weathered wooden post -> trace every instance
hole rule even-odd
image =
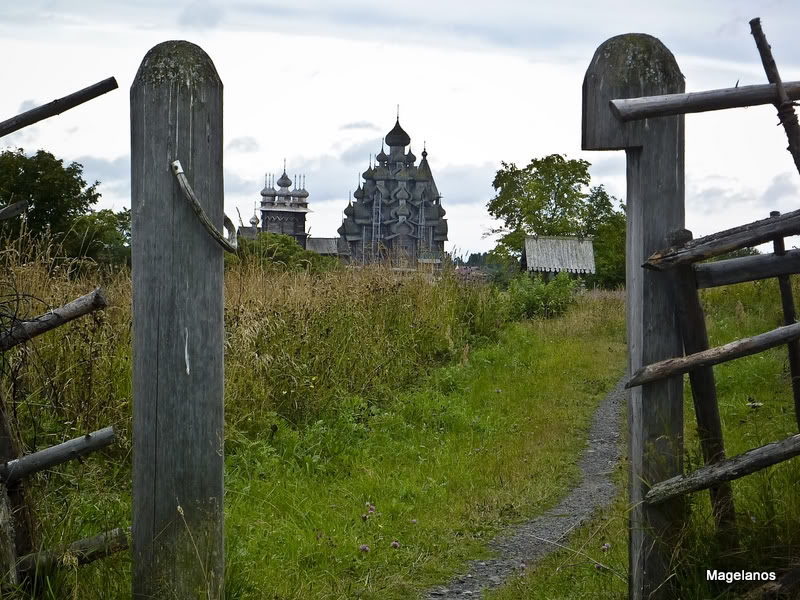
[[[796,340],[787,344],[788,354],[796,420],[800,428],[800,343]],[[778,275],[778,280],[781,297],[784,320],[784,325],[790,325],[796,322],[796,315],[790,277],[786,275]],[[778,237],[773,242],[774,255],[783,257],[786,253],[783,237]],[[780,217],[780,211],[771,211],[770,217]]]
[[[171,169],[171,162],[180,159],[189,181],[211,222],[221,228],[223,222],[222,83],[210,58],[199,46],[183,41],[167,41],[152,48],[143,59],[131,88],[132,268],[133,274],[133,598],[202,598],[222,599],[224,558],[223,499],[223,252],[198,219]]]
[[[626,280],[628,367],[631,374],[643,365],[683,354],[669,277],[640,267],[651,254],[668,245],[668,232],[684,227],[684,116],[674,116],[624,123],[615,117],[608,103],[613,99],[684,92],[684,80],[672,53],[656,38],[642,34],[626,34],[609,39],[597,48],[586,74],[583,85],[582,146],[584,150],[625,150],[627,161],[627,199]],[[683,407],[682,376],[676,376],[629,390],[628,400],[630,473],[629,490],[631,505],[629,552],[629,597],[634,600],[670,597],[666,580],[676,502],[647,507],[642,501],[650,485],[681,473],[683,445]]]

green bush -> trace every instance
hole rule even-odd
[[[561,271],[551,282],[545,283],[540,275],[532,275],[524,274],[513,280],[509,285],[510,315],[511,319],[534,318],[549,318],[564,314],[573,299],[573,291],[576,285],[566,272]]]

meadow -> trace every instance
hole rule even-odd
[[[585,295],[561,318],[530,321],[522,317],[538,313],[555,316],[570,305],[570,285],[564,279],[552,287],[529,281],[512,293],[460,281],[447,272],[437,283],[420,276],[399,277],[384,268],[338,269],[316,273],[265,268],[261,263],[232,264],[226,270],[225,326],[226,598],[410,598],[459,571],[466,560],[486,555],[485,542],[507,525],[540,513],[556,503],[578,477],[576,462],[594,407],[618,378],[625,358],[619,296]],[[103,284],[112,305],[8,352],[3,358],[3,398],[19,427],[20,442],[27,453],[113,424],[120,439],[110,448],[39,474],[28,481],[39,528],[37,540],[41,548],[58,548],[73,540],[130,524],[131,472],[131,281],[128,269],[106,270],[57,260],[50,246],[30,244],[7,250],[0,260],[8,279],[4,297],[23,298],[13,311],[23,316],[40,314]],[[48,598],[124,598],[130,595],[130,556],[124,552],[82,567],[67,562],[56,575],[38,580],[33,594]]]
[[[623,373],[625,361],[623,294],[592,291],[574,295],[563,280],[547,287],[534,280],[514,282],[508,291],[462,282],[447,272],[437,283],[420,276],[400,277],[383,268],[285,271],[247,262],[225,268],[225,434],[226,598],[355,598],[409,599],[463,571],[466,561],[487,556],[486,542],[498,533],[555,505],[578,480],[577,459],[586,448],[586,435],[594,409]],[[0,268],[5,274],[2,319],[39,314],[103,285],[112,305],[2,355],[2,394],[6,411],[18,424],[20,444],[28,453],[112,424],[120,438],[112,447],[29,478],[28,485],[38,524],[37,544],[51,549],[131,522],[131,282],[128,268],[111,270],[59,260],[50,246],[26,243],[0,253]],[[787,569],[795,562],[800,539],[800,502],[792,492],[800,471],[791,461],[734,482],[740,545],[733,551],[715,540],[707,492],[689,496],[691,516],[672,566],[682,598],[734,598],[746,588],[705,582],[705,569]],[[615,471],[620,490],[612,505],[561,542],[565,547],[522,572],[489,599],[627,597],[627,472],[624,460]],[[755,356],[715,368],[727,450],[730,456],[796,432],[785,347]],[[777,285],[768,281],[703,292],[712,346],[770,329],[781,322]],[[74,598],[127,598],[130,594],[130,555],[123,552],[81,567],[66,560],[58,572],[13,597]],[[700,465],[691,394],[686,384],[686,469]]]
[[[671,573],[682,600],[730,600],[747,597],[753,600],[774,596],[753,590],[753,584],[706,581],[706,570],[739,571],[774,571],[779,575],[800,565],[800,500],[795,490],[800,478],[800,465],[796,458],[732,482],[737,517],[738,545],[733,546],[716,534],[708,491],[698,492],[687,497],[690,516],[682,530],[683,548],[672,556]],[[535,573],[510,583],[504,590],[488,594],[492,600],[607,598],[622,600],[627,598],[627,467],[622,465],[617,474],[620,491],[614,503],[568,540],[569,549],[556,552],[541,562]],[[727,456],[732,456],[797,433],[786,346],[782,346],[769,351],[714,367]],[[783,324],[777,280],[766,280],[701,291],[711,347],[770,330]],[[703,465],[690,387],[687,375],[685,379],[685,443],[684,470],[688,472]],[[800,294],[800,282],[792,276],[794,298]]]

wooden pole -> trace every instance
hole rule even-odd
[[[642,266],[648,269],[665,270],[680,264],[697,262],[745,247],[754,246],[772,241],[777,237],[800,234],[800,209],[779,216],[764,219],[692,240],[684,246],[676,248],[672,247],[654,252]]]
[[[725,459],[725,449],[714,376],[712,366],[690,371],[689,376],[701,448],[706,465],[716,463]],[[670,273],[673,283],[677,307],[677,312],[685,353],[690,354],[708,350],[709,344],[704,314],[694,279],[693,265],[687,264],[676,268]],[[722,538],[729,548],[735,544],[735,527],[736,521],[733,497],[730,485],[725,483],[710,487],[710,493],[713,513]],[[682,229],[672,233],[669,241],[673,245],[681,245],[693,238],[690,231]]]
[[[683,357],[673,358],[646,365],[637,370],[626,385],[628,389],[647,384],[677,375],[690,372],[699,368],[711,366],[760,352],[789,342],[800,338],[800,322],[780,327],[768,332],[733,342]]]
[[[768,81],[776,86],[776,96],[774,104],[778,110],[778,114],[780,121],[783,125],[787,136],[789,145],[787,149],[792,155],[796,168],[800,174],[800,124],[794,111],[793,104],[786,91],[780,76],[769,45],[761,26],[760,18],[754,18],[749,23],[751,27],[751,33],[754,37]]]
[[[26,555],[20,558],[17,567],[20,578],[51,574],[54,570],[63,565],[62,558],[67,552],[75,557],[79,565],[86,564],[120,551],[126,550],[129,546],[130,530],[117,528],[110,531],[76,541],[63,551],[56,551],[48,550]]]
[[[58,99],[15,116],[0,123],[0,138],[42,120],[59,114],[115,89],[119,86],[113,76],[88,87]]]
[[[800,429],[800,341],[792,340],[787,345],[796,420]],[[790,279],[789,275],[783,274],[777,277],[780,291],[784,321],[784,325],[790,325],[796,323],[796,313]],[[783,237],[774,239],[773,246],[775,256],[785,256],[786,252]],[[780,211],[771,211],[770,217],[780,217]]]
[[[6,351],[19,344],[96,310],[101,310],[108,306],[108,302],[101,287],[63,306],[30,320],[18,321],[13,325],[10,331],[0,335],[0,351]]]
[[[222,599],[224,555],[223,495],[223,251],[203,227],[185,197],[169,165],[179,159],[206,215],[219,230],[223,225],[222,84],[211,59],[200,47],[185,41],[167,41],[152,48],[144,57],[131,88],[132,236],[133,308],[133,599],[197,597],[198,589],[207,600]]]
[[[683,353],[669,278],[640,268],[645,258],[664,245],[670,231],[684,227],[684,116],[673,116],[647,122],[620,123],[610,110],[609,100],[684,92],[684,79],[672,54],[656,37],[640,34],[626,34],[609,39],[597,49],[586,74],[583,85],[582,148],[586,150],[626,149],[627,177],[626,298],[627,302],[628,367],[631,373],[648,364]],[[630,470],[629,475],[629,500],[631,504],[629,548],[629,596],[632,600],[673,598],[668,584],[669,564],[681,512],[679,503],[650,507],[642,502],[650,485],[682,473],[683,439],[683,383],[681,377],[673,377],[629,392],[628,401]]]
[[[698,288],[706,288],[776,277],[783,277],[792,274],[800,273],[800,250],[791,250],[780,254],[764,254],[752,256],[747,256],[694,265],[694,274]]]
[[[777,87],[773,84],[764,84],[687,93],[625,99],[611,99],[611,110],[619,120],[625,122],[633,120],[744,107],[774,103],[777,96]],[[800,82],[788,82],[784,84],[787,95],[794,100],[800,99]]]
[[[18,583],[17,570],[17,555],[16,550],[14,521],[12,517],[12,511],[6,489],[5,485],[0,484],[0,594],[6,586],[14,586]]]
[[[654,485],[644,500],[649,504],[657,504],[682,495],[708,488],[723,482],[734,480],[794,457],[800,455],[800,433],[792,437],[757,448],[723,461],[703,467],[688,475],[682,475]]]
[[[115,442],[115,431],[111,426],[34,453],[0,464],[0,481],[9,485],[31,474],[66,462],[110,445]]]

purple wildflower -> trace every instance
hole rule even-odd
[[[391,542],[391,547],[395,549],[396,549],[400,547],[400,543],[396,540],[395,540]]]
[[[610,548],[611,547],[610,543],[604,543],[601,547],[601,551],[603,552],[607,552]]]
[[[369,545],[363,544],[360,546],[360,551],[366,553],[370,551]]]

